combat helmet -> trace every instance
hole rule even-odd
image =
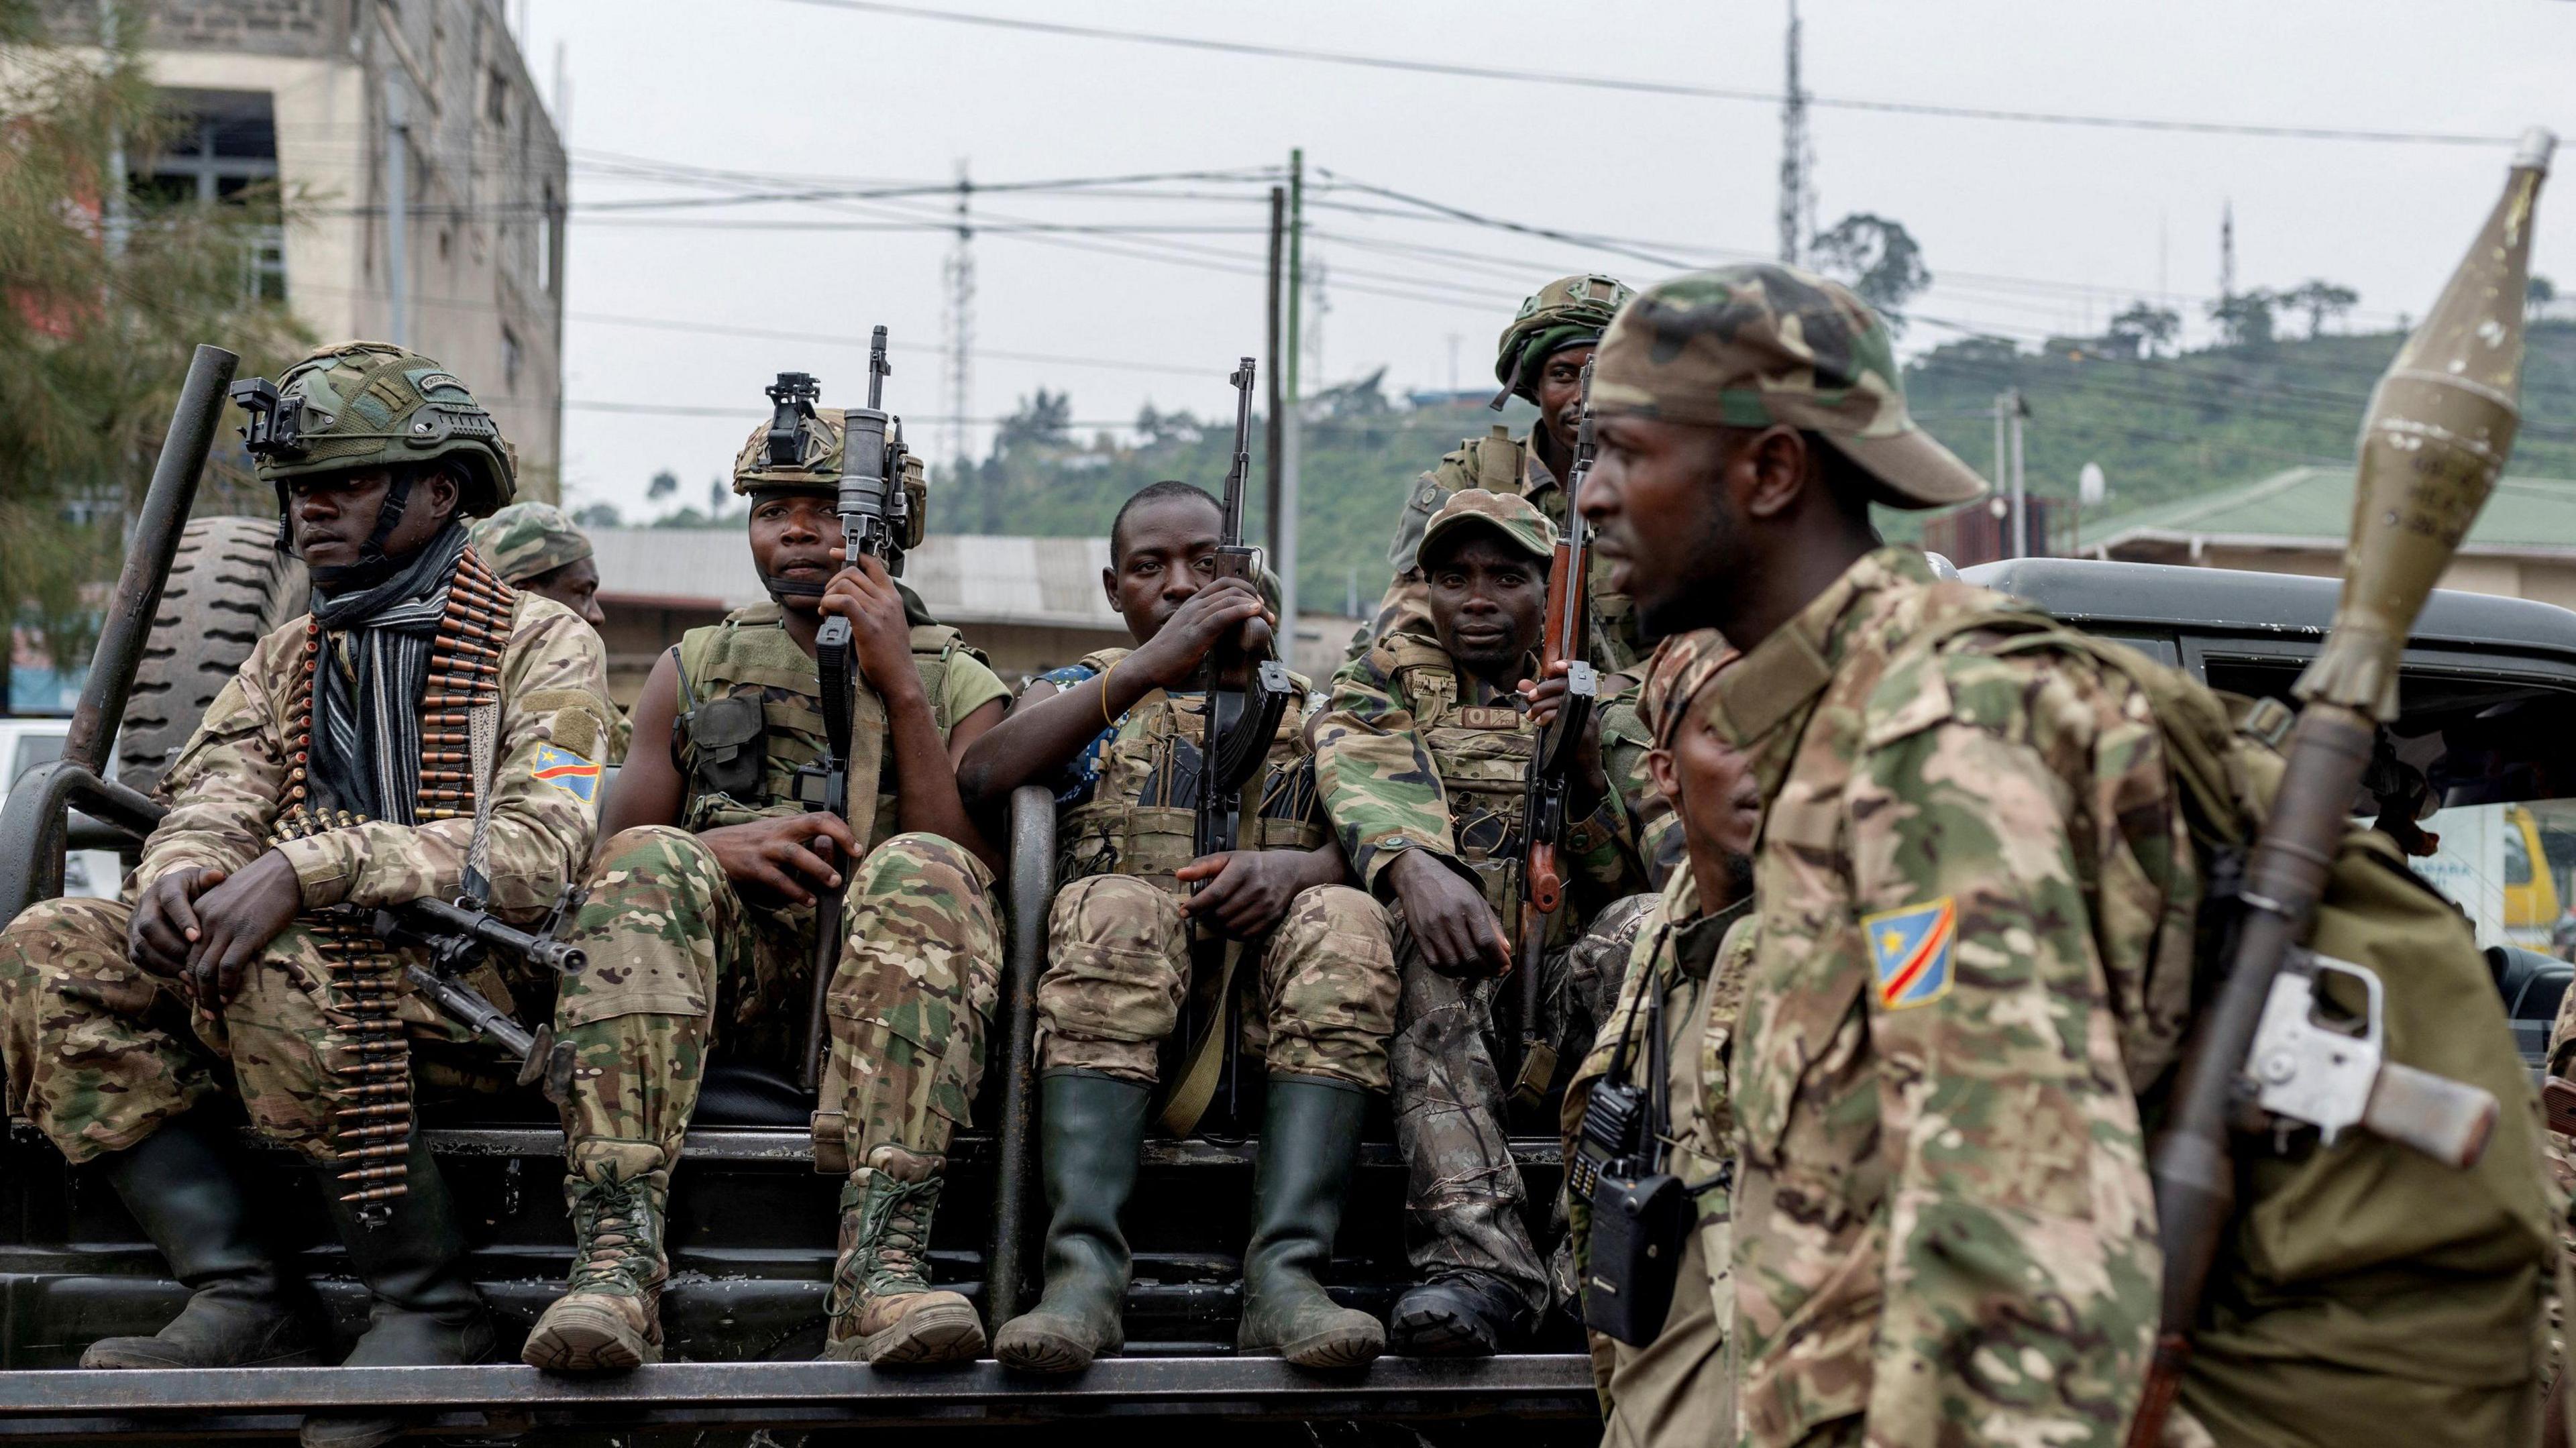
[[[591,540],[560,507],[534,500],[514,503],[475,524],[470,531],[470,544],[502,581],[515,587],[595,555]]]
[[[1535,380],[1543,360],[1566,347],[1597,343],[1620,307],[1634,294],[1629,287],[1603,274],[1580,274],[1559,278],[1525,300],[1512,323],[1505,328],[1499,340],[1495,374],[1502,387],[1490,405],[1496,411],[1515,393],[1533,401]]]
[[[318,349],[287,370],[275,384],[255,378],[233,384],[229,396],[251,415],[242,435],[260,478],[278,487],[283,511],[286,484],[297,477],[456,458],[468,475],[459,509],[468,516],[487,516],[515,499],[516,452],[464,383],[435,360],[389,343],[353,340]]]
[[[820,386],[809,374],[784,372],[765,390],[774,405],[771,419],[754,427],[737,455],[732,472],[732,491],[745,496],[768,491],[836,491],[842,473],[846,410],[813,405]],[[918,547],[926,533],[927,503],[926,473],[922,461],[905,450],[900,455],[900,481],[907,498],[905,549]]]

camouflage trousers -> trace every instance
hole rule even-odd
[[[1157,1045],[1174,1031],[1190,983],[1190,935],[1176,895],[1150,879],[1095,874],[1062,887],[1050,908],[1047,966],[1036,989],[1037,1057],[1042,1070],[1086,1069],[1152,1086],[1157,1080]],[[1272,1073],[1329,1077],[1373,1091],[1387,1088],[1387,1043],[1394,1026],[1398,988],[1388,912],[1364,892],[1342,886],[1317,886],[1297,894],[1277,929],[1258,948],[1260,1011],[1247,1013],[1240,1044],[1248,1054],[1258,1054]]]
[[[625,1143],[646,1142],[674,1161],[697,1103],[706,1055],[719,1044],[773,1065],[792,1062],[806,1020],[810,913],[765,910],[739,896],[709,849],[693,833],[657,825],[619,833],[602,850],[570,940],[588,950],[588,970],[565,984],[556,1011],[557,1042],[571,1051],[569,1081],[559,1079],[569,1158],[577,1172],[595,1156],[614,1158]],[[954,1126],[967,1123],[981,1071],[983,1040],[998,990],[1001,952],[987,869],[967,849],[941,837],[907,832],[879,844],[848,874],[838,960],[827,994],[828,1047],[820,1108],[841,1113],[848,1162],[859,1167],[872,1147],[890,1145],[933,1158],[943,1156]]]
[[[198,1015],[174,987],[132,966],[125,947],[133,906],[118,901],[59,898],[30,906],[0,934],[0,1057],[5,1057],[9,1099],[75,1163],[134,1145],[220,1087],[225,1061],[252,1123],[263,1134],[316,1159],[328,1159],[332,1102],[327,1060],[350,1023],[313,935],[299,924],[279,935],[219,1017]],[[412,1041],[416,1084],[433,1090],[506,1090],[511,1076],[498,1057],[416,995],[405,992],[398,1007]],[[499,978],[486,970],[470,981],[506,1010],[512,1004]]]
[[[1464,1269],[1489,1274],[1518,1295],[1533,1316],[1565,1296],[1571,1285],[1570,1256],[1553,1267],[1534,1246],[1525,1218],[1525,1191],[1509,1150],[1506,1077],[1499,1064],[1518,1055],[1522,986],[1517,978],[1471,980],[1440,975],[1423,964],[1398,913],[1396,936],[1402,991],[1390,1061],[1398,1144],[1407,1166],[1408,1257],[1417,1275],[1429,1277]],[[1602,910],[1584,933],[1542,957],[1542,1017],[1538,1037],[1559,1047],[1558,1085],[1567,1078],[1616,996],[1635,938],[1657,897],[1643,894],[1622,898]],[[1561,1201],[1550,1216],[1562,1223]]]

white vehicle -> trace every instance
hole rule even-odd
[[[30,771],[60,758],[70,722],[67,717],[0,717],[0,778],[10,787]],[[118,855],[110,850],[76,850],[66,854],[63,892],[68,896],[111,898],[119,892],[123,872]]]

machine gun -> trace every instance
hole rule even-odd
[[[1559,663],[1565,664],[1567,689],[1555,716],[1539,735],[1528,770],[1522,820],[1526,856],[1522,873],[1517,969],[1521,975],[1521,1050],[1511,1095],[1522,1105],[1535,1106],[1549,1088],[1558,1061],[1555,1043],[1541,1035],[1543,996],[1540,963],[1548,933],[1563,904],[1564,879],[1559,854],[1569,824],[1567,806],[1570,785],[1599,699],[1599,675],[1588,659],[1590,539],[1578,502],[1597,448],[1590,395],[1591,363],[1583,371],[1583,401],[1574,456],[1567,478],[1567,517],[1550,564],[1540,661],[1542,674]]]
[[[906,450],[898,420],[882,410],[883,379],[889,374],[886,327],[877,325],[872,334],[866,407],[846,409],[835,509],[844,530],[844,566],[856,567],[863,555],[877,558],[891,574],[900,574],[910,523],[910,498],[902,483]],[[850,620],[829,614],[817,630],[816,645],[827,746],[824,756],[799,770],[797,796],[810,807],[851,821],[851,777],[858,772],[873,791],[886,735],[882,700],[872,688],[862,689]],[[845,887],[820,893],[816,904],[807,1038],[802,1085],[817,1091],[823,1078],[828,988],[841,948],[840,911]],[[797,447],[801,421],[788,415],[794,404],[810,418],[814,379],[789,372],[769,392],[778,409],[767,439],[774,460],[794,461],[780,449]],[[853,770],[852,739],[864,738],[869,757]],[[841,862],[844,881],[856,860]]]
[[[2170,1116],[2150,1160],[2165,1265],[2158,1340],[2129,1448],[2153,1448],[2182,1382],[2205,1284],[2234,1226],[2237,1174],[2232,1127],[2242,1105],[2333,1135],[2355,1123],[2460,1167],[2480,1158],[2499,1108],[2492,1094],[2381,1059],[2377,979],[2364,968],[2314,957],[2305,946],[2381,724],[2398,715],[2400,654],[2423,606],[2499,478],[2516,432],[2532,209],[2555,139],[2536,128],[2522,138],[2503,195],[2424,323],[2410,337],[2376,388],[2362,429],[2352,531],[2335,622],[2321,651],[2293,688],[2304,705],[2288,738],[2280,786],[2245,867],[2239,922],[2215,996],[2199,1017],[2177,1074]],[[2327,1033],[2314,1028],[2321,976],[2357,977],[2370,1004],[2362,1031]]]
[[[581,904],[585,892],[578,884],[567,883],[536,930],[524,930],[492,916],[488,910],[463,898],[454,902],[424,899],[371,911],[370,929],[390,946],[423,950],[428,962],[407,965],[406,978],[447,1016],[469,1027],[520,1062],[518,1085],[532,1085],[543,1071],[554,1046],[551,1024],[529,1032],[460,979],[498,952],[561,975],[579,974],[586,966],[586,952],[554,938]]]

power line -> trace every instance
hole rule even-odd
[[[786,0],[794,4],[963,25],[1364,68],[1669,96],[1780,105],[1783,94],[1681,83],[1428,61],[1061,23],[864,0]],[[2273,125],[2149,117],[2097,115],[1808,95],[1802,98],[1809,107],[1911,116],[2282,139],[2482,146],[2512,145],[2515,137],[2469,133]]]

